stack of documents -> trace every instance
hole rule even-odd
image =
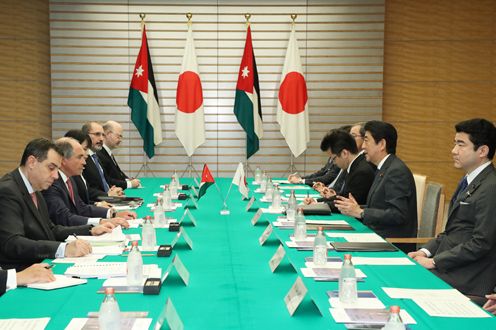
[[[315,235],[309,236],[311,235],[308,235],[305,240],[299,241],[295,241],[294,237],[290,237],[292,241],[287,241],[285,242],[286,246],[290,247],[291,248],[295,248],[298,250],[313,250],[313,246],[315,237]],[[328,249],[333,249],[333,248],[329,242],[327,242],[327,245]]]
[[[462,294],[457,289],[411,289],[389,288],[382,288],[391,298],[402,299],[411,299],[430,316],[445,317],[487,318],[492,316],[473,303],[472,303],[470,299]]]
[[[119,329],[124,330],[130,330],[149,329],[152,322],[152,318],[120,318],[121,323]],[[98,318],[74,318],[70,322],[65,329],[68,330],[95,329],[99,329]]]
[[[81,239],[85,240],[89,242],[93,245],[95,243],[106,243],[119,242],[123,242],[126,240],[126,236],[123,234],[121,226],[116,226],[111,233],[106,233],[102,235],[98,236],[77,236],[77,238],[75,236],[71,236],[73,235],[67,237],[66,242],[70,242],[76,240],[76,239]]]
[[[372,291],[358,291],[357,294],[358,298],[356,302],[347,304],[343,303],[339,300],[339,291],[326,291],[329,298],[329,302],[332,308],[338,308],[342,309],[346,308],[370,309],[383,309],[387,308],[383,304]]]
[[[370,328],[370,325],[378,325],[385,324],[389,317],[390,312],[386,309],[380,309],[344,308],[330,308],[330,312],[332,316],[337,323],[358,324],[368,325]],[[416,324],[416,322],[409,313],[402,309],[400,311],[400,315],[402,319],[405,324]]]
[[[348,242],[385,242],[385,240],[380,236],[374,233],[326,233],[327,236],[333,238],[337,237],[341,237],[343,238]]]
[[[42,318],[20,319],[0,319],[0,329],[21,329],[38,330],[42,330],[46,328],[51,318],[46,318]]]
[[[353,256],[352,262],[355,266],[360,265],[379,265],[383,266],[385,265],[389,266],[396,265],[402,265],[400,266],[410,265],[414,266],[416,264],[409,259],[405,257],[393,258],[383,258],[363,257]],[[339,258],[328,258],[328,262],[326,267],[331,268],[341,268],[342,264],[342,260]],[[306,262],[305,261],[305,266],[311,268],[316,267],[313,263],[313,258],[305,258]]]
[[[56,274],[54,274],[56,281],[45,283],[38,283],[28,284],[27,287],[30,288],[44,290],[51,290],[63,288],[73,286],[79,285],[87,283],[87,280],[83,279],[74,278],[62,275]]]
[[[302,274],[306,277],[311,277],[318,281],[338,281],[341,272],[341,268],[337,268],[321,267],[320,266],[317,268],[301,268]],[[360,269],[355,269],[357,281],[363,281],[366,276]]]

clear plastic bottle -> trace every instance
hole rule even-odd
[[[296,214],[297,208],[297,201],[296,199],[294,190],[291,190],[291,193],[288,202],[288,206],[286,212],[287,220],[290,221],[295,221]]]
[[[390,315],[385,325],[382,329],[385,330],[405,330],[406,328],[400,316],[400,307],[398,306],[391,306],[390,309]]]
[[[256,170],[255,171],[255,177],[254,179],[255,183],[260,184],[262,180],[262,173],[261,169],[257,166]]]
[[[272,200],[272,196],[274,189],[273,183],[272,182],[270,178],[268,178],[267,181],[265,193],[264,197],[266,201],[270,201]]]
[[[142,249],[146,251],[153,251],[156,245],[156,231],[154,227],[150,216],[146,216],[144,220],[143,219],[142,234]]]
[[[133,241],[131,250],[128,256],[127,263],[127,282],[128,286],[143,286],[143,262],[141,253],[138,248],[138,241]]]
[[[180,181],[179,174],[178,176],[177,170],[174,170],[174,172],[173,176],[175,179],[176,184],[176,188],[179,190],[181,186]]]
[[[154,223],[155,227],[162,228],[166,226],[167,225],[167,221],[164,212],[163,208],[162,197],[158,195],[156,204],[154,210]]]
[[[299,208],[296,217],[295,222],[294,233],[294,237],[296,241],[303,241],[305,240],[307,236],[306,229],[306,223],[302,208]]]
[[[318,267],[321,266],[325,266],[327,263],[327,243],[325,235],[323,232],[323,227],[319,227],[318,230],[317,234],[314,241],[313,255],[313,259],[314,265]]]
[[[357,282],[355,269],[353,265],[351,260],[352,258],[350,254],[345,254],[340,274],[339,283],[339,298],[340,302],[347,304],[353,303],[357,301]]]
[[[166,184],[162,195],[162,201],[163,209],[166,210],[170,210],[172,207],[172,202],[171,204],[172,199],[168,184],[167,186]]]
[[[116,330],[121,329],[121,316],[119,306],[116,299],[114,295],[114,288],[108,287],[105,290],[105,296],[103,301],[100,307],[98,318],[99,328],[103,330]]]
[[[272,197],[272,202],[271,207],[273,210],[277,210],[281,209],[281,194],[279,188],[277,184],[275,184],[274,187]]]
[[[171,181],[169,185],[170,193],[171,193],[171,197],[173,198],[177,197],[178,193],[178,185],[175,176],[172,176]]]
[[[262,179],[260,189],[261,192],[264,193],[266,192],[266,190],[268,178],[265,171],[264,170],[262,177]]]

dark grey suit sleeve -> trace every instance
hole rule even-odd
[[[7,270],[1,270],[0,268],[0,296],[1,296],[6,292],[7,274],[8,274]]]
[[[434,256],[434,260],[437,268],[441,271],[446,271],[456,267],[463,266],[482,258],[490,252],[496,243],[496,184],[486,186],[478,195],[478,198],[471,203],[476,205],[461,205],[456,216],[460,219],[470,219],[475,217],[475,221],[471,239],[463,243],[456,245],[452,248],[442,252]]]
[[[415,187],[409,184],[410,180],[409,173],[400,168],[390,168],[387,174],[387,178],[384,178],[385,190],[385,207],[380,209],[376,208],[366,208],[364,211],[363,223],[367,225],[386,225],[390,224],[397,225],[405,224],[408,220],[408,214],[409,206],[408,202],[412,194],[416,193]]]
[[[20,204],[18,199],[16,199],[13,194],[2,194],[0,201],[0,206],[2,218],[2,224],[0,227],[0,250],[7,258],[14,260],[27,261],[47,259],[48,258],[53,259],[61,242],[45,240],[34,240],[27,238],[24,228],[23,215],[21,212],[25,206]]]
[[[49,189],[43,192],[43,195],[48,207],[49,216],[52,221],[56,224],[66,226],[86,225],[89,217],[76,214],[72,212],[65,204],[63,200],[65,193],[63,190],[62,192],[59,186],[52,185]]]

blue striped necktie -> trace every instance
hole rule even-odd
[[[98,170],[105,192],[108,192],[109,188],[109,186],[105,178],[103,170],[99,162],[97,155],[94,153],[92,156],[92,158]]]

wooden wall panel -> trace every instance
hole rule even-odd
[[[130,77],[140,42],[139,12],[147,12],[147,31],[162,112],[162,127],[165,140],[158,148],[150,166],[157,175],[169,175],[175,169],[185,168],[188,159],[174,132],[175,93],[184,47],[186,27],[185,13],[193,12],[193,26],[200,73],[203,84],[207,142],[194,153],[193,162],[198,169],[205,160],[216,175],[232,175],[239,161],[245,161],[245,136],[233,113],[236,80],[245,40],[246,29],[244,13],[251,12],[253,44],[258,66],[264,122],[264,137],[261,142],[261,149],[250,161],[253,167],[258,164],[275,175],[285,175],[290,162],[290,153],[276,122],[277,92],[291,25],[290,14],[297,13],[297,35],[309,92],[311,139],[308,151],[296,160],[298,171],[309,172],[321,167],[326,157],[319,151],[320,139],[331,128],[360,121],[381,118],[382,108],[383,46],[384,28],[384,0],[343,0],[321,1],[312,0],[198,1],[123,1],[115,0],[102,2],[51,0],[50,9],[52,95],[52,131],[55,138],[71,128],[81,127],[82,122],[90,119],[104,121],[111,118],[123,123],[125,141],[118,153],[119,161],[130,174],[135,174],[143,163],[142,142],[129,116],[130,109],[126,106]]]
[[[1,129],[0,148],[0,176],[17,166],[26,143],[33,138],[43,136],[51,139],[51,105],[49,15],[49,4],[47,0],[20,1],[5,0],[0,3],[0,65],[0,102],[2,106],[0,121]]]
[[[482,117],[496,122],[496,2],[491,0],[471,1],[458,0],[420,1],[395,0],[386,2],[384,78],[384,105],[383,112],[384,120],[390,121],[398,128],[399,134],[398,154],[404,159],[413,171],[427,175],[430,180],[441,182],[446,186],[449,199],[463,173],[453,168],[450,151],[453,145],[454,125],[461,120],[477,117]]]

